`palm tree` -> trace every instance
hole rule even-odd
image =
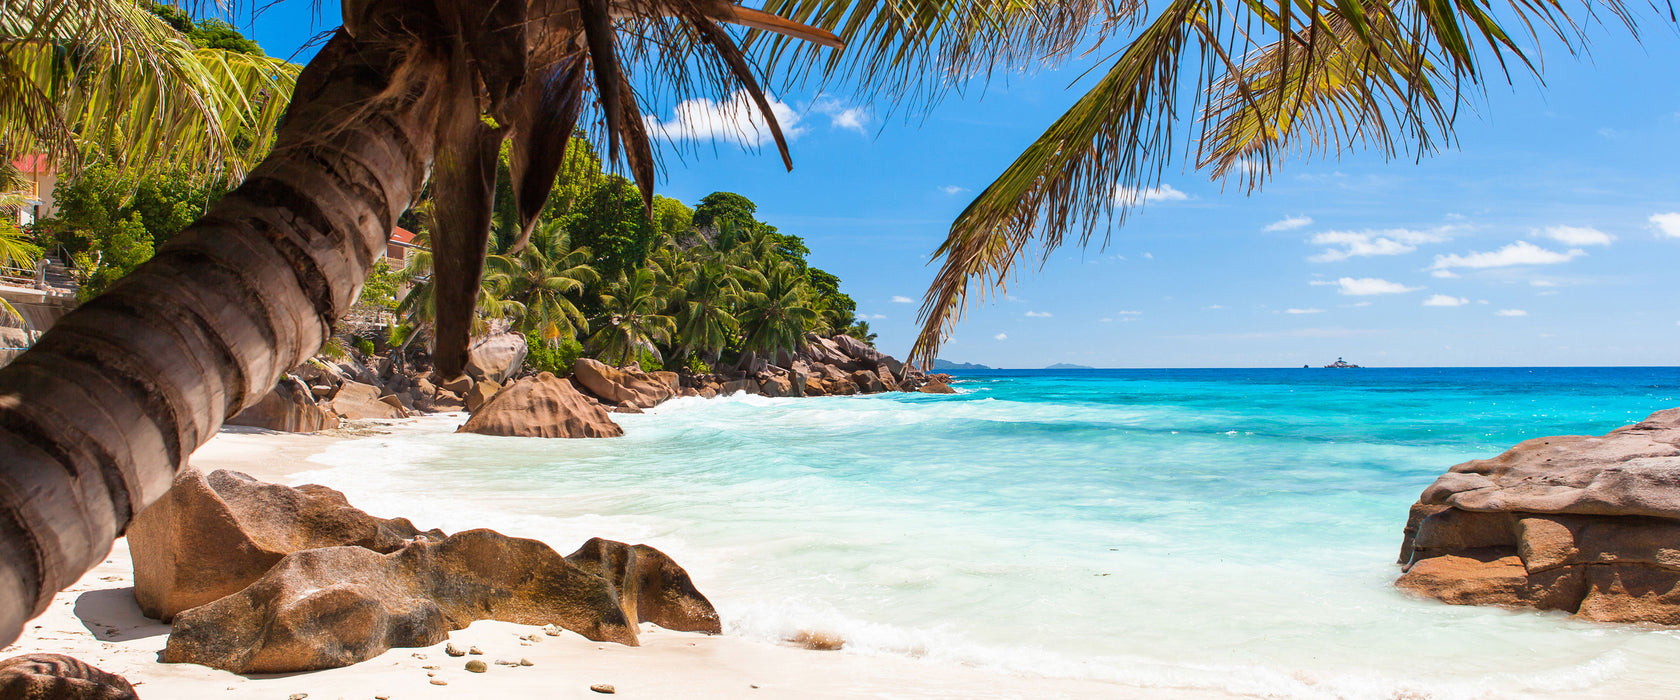
[[[740,299],[740,285],[730,273],[729,267],[720,259],[714,257],[689,263],[682,277],[685,281],[681,291],[682,304],[676,314],[677,332],[677,354],[682,357],[699,352],[710,363],[714,364],[737,330],[739,323],[731,311]]]
[[[589,342],[604,359],[616,358],[616,366],[629,366],[646,352],[658,360],[663,358],[657,346],[670,343],[675,329],[674,321],[670,316],[659,313],[666,301],[658,294],[655,271],[643,267],[629,274],[622,273],[601,298],[604,314]]]
[[[522,310],[521,323],[525,330],[534,332],[551,347],[589,332],[587,320],[571,298],[599,280],[599,275],[588,263],[592,253],[586,248],[572,248],[561,221],[553,221],[536,230],[531,237],[531,244],[518,254],[509,256],[490,256],[486,286],[493,296],[504,297],[518,304]]]
[[[14,0],[0,16],[0,156],[45,152],[66,171],[75,172],[86,150],[114,156],[119,165],[132,169],[184,166],[221,172],[236,181],[269,145],[292,94],[299,67],[279,59],[213,48],[195,48],[181,33],[133,0]]]
[[[769,358],[774,358],[779,350],[791,355],[803,346],[805,333],[819,321],[819,314],[807,304],[803,279],[790,263],[775,260],[767,272],[752,271],[748,273],[748,288],[739,315],[744,347],[749,351],[762,353]]]
[[[358,0],[344,3],[344,25],[302,72],[271,152],[242,183],[110,291],[73,311],[0,373],[0,587],[0,646],[14,640],[26,621],[105,555],[134,512],[160,497],[192,451],[321,345],[337,318],[349,309],[398,216],[414,202],[429,174],[441,215],[434,236],[438,370],[447,377],[461,372],[487,247],[496,156],[508,139],[521,234],[529,236],[577,125],[592,125],[611,162],[623,157],[648,202],[656,168],[634,84],[658,86],[662,99],[724,98],[742,88],[753,97],[787,163],[787,147],[745,54],[719,21],[749,26],[763,74],[855,82],[890,101],[936,99],[967,76],[1032,64],[1088,48],[1092,38],[1140,27],[1096,87],[965,211],[946,246],[946,271],[924,307],[934,328],[917,351],[927,358],[974,276],[1000,280],[1036,233],[1052,246],[1072,224],[1108,212],[1117,185],[1142,184],[1169,156],[1180,63],[1202,59],[1216,98],[1205,160],[1226,173],[1246,156],[1265,174],[1282,148],[1306,145],[1394,144],[1393,134],[1428,146],[1425,136],[1448,128],[1461,83],[1482,78],[1477,49],[1513,56],[1515,44],[1488,11],[1471,0],[1391,5],[1378,0],[1261,5],[1172,0],[1155,16],[1142,2],[950,0],[769,0],[761,12],[718,0],[528,0],[521,2]],[[1558,4],[1513,2],[1508,12],[1524,25],[1579,38],[1581,30]],[[19,98],[0,90],[19,122],[51,135],[54,121],[36,92]],[[126,0],[37,0],[26,7],[72,8],[97,26]],[[39,23],[9,36],[56,36],[57,26],[7,11]],[[806,42],[852,47],[842,55],[802,45]]]

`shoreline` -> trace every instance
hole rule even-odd
[[[619,695],[638,697],[932,698],[1125,696],[1143,698],[1236,697],[1203,689],[1148,688],[1096,681],[1014,675],[951,663],[838,651],[816,651],[733,636],[675,632],[643,624],[641,647],[592,642],[568,631],[534,644],[519,639],[542,631],[537,627],[485,620],[451,633],[450,641],[481,647],[491,670],[481,675],[463,671],[464,659],[447,657],[441,647],[399,648],[350,667],[303,673],[243,676],[201,666],[158,662],[170,627],[142,616],[132,594],[133,569],[125,539],[118,539],[105,561],[55,598],[46,613],[29,623],[23,636],[0,654],[63,653],[129,679],[142,697],[289,697],[301,692],[317,698],[458,697],[464,692],[500,692],[515,697],[599,697],[589,686],[612,684]],[[429,424],[465,419],[465,414],[438,414],[424,419],[354,423],[328,433],[296,434],[229,426],[193,454],[190,464],[204,472],[227,468],[266,481],[295,485],[306,482],[305,474],[325,466],[308,460],[338,442],[415,430],[430,432]],[[531,660],[532,668],[495,665],[495,660]],[[433,685],[424,666],[437,666],[436,676],[449,685]]]

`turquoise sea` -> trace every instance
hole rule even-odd
[[[840,634],[849,653],[907,656],[1031,676],[1087,678],[1114,682],[1116,698],[1129,686],[1199,688],[1260,697],[1342,698],[1669,697],[1680,695],[1680,631],[1580,623],[1560,614],[1449,606],[1408,597],[1391,587],[1407,506],[1445,468],[1545,434],[1598,434],[1680,404],[1680,368],[1498,369],[988,371],[960,373],[957,396],[905,394],[809,399],[681,399],[640,415],[615,415],[627,432],[621,439],[552,441],[451,434],[455,419],[334,445],[302,479],[341,488],[359,507],[451,531],[481,526],[548,541],[565,553],[593,535],[657,546],[675,557],[721,610],[729,634],[778,641],[805,629]]]

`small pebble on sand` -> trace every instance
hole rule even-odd
[[[615,694],[616,691],[613,685],[607,684],[598,684],[590,686],[590,690],[595,692],[605,694]]]
[[[467,652],[454,642],[449,642],[445,648],[445,652],[448,656],[455,657],[465,656]]]
[[[469,648],[468,653],[471,655],[482,655],[483,651],[477,646],[473,646]]]
[[[475,660],[477,659],[466,662],[465,669],[470,672],[479,673],[485,673],[488,669],[488,665],[481,660]]]
[[[429,682],[433,685],[443,686],[448,685],[447,681],[440,679],[436,678],[432,678]]]

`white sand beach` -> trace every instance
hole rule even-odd
[[[393,649],[374,659],[349,667],[308,673],[243,676],[199,666],[159,663],[170,627],[142,616],[132,596],[132,565],[125,540],[119,539],[106,561],[56,598],[47,614],[31,622],[23,637],[0,656],[39,652],[67,654],[129,679],[143,698],[452,698],[468,696],[519,698],[599,697],[590,686],[609,683],[619,696],[673,698],[1162,698],[1219,697],[1208,692],[1126,687],[1101,682],[1027,677],[944,663],[834,651],[816,651],[735,637],[672,632],[645,625],[640,648],[593,642],[568,632],[533,644],[520,639],[540,628],[483,620],[452,634],[451,640],[483,649],[481,657],[451,658],[442,646]],[[191,463],[200,470],[233,469],[270,481],[292,484],[291,475],[313,468],[306,459],[335,442],[405,426],[371,424],[327,434],[295,435],[240,428],[227,429],[195,453]],[[469,658],[490,661],[488,673],[468,673],[463,666]],[[530,660],[528,667],[495,664]]]

